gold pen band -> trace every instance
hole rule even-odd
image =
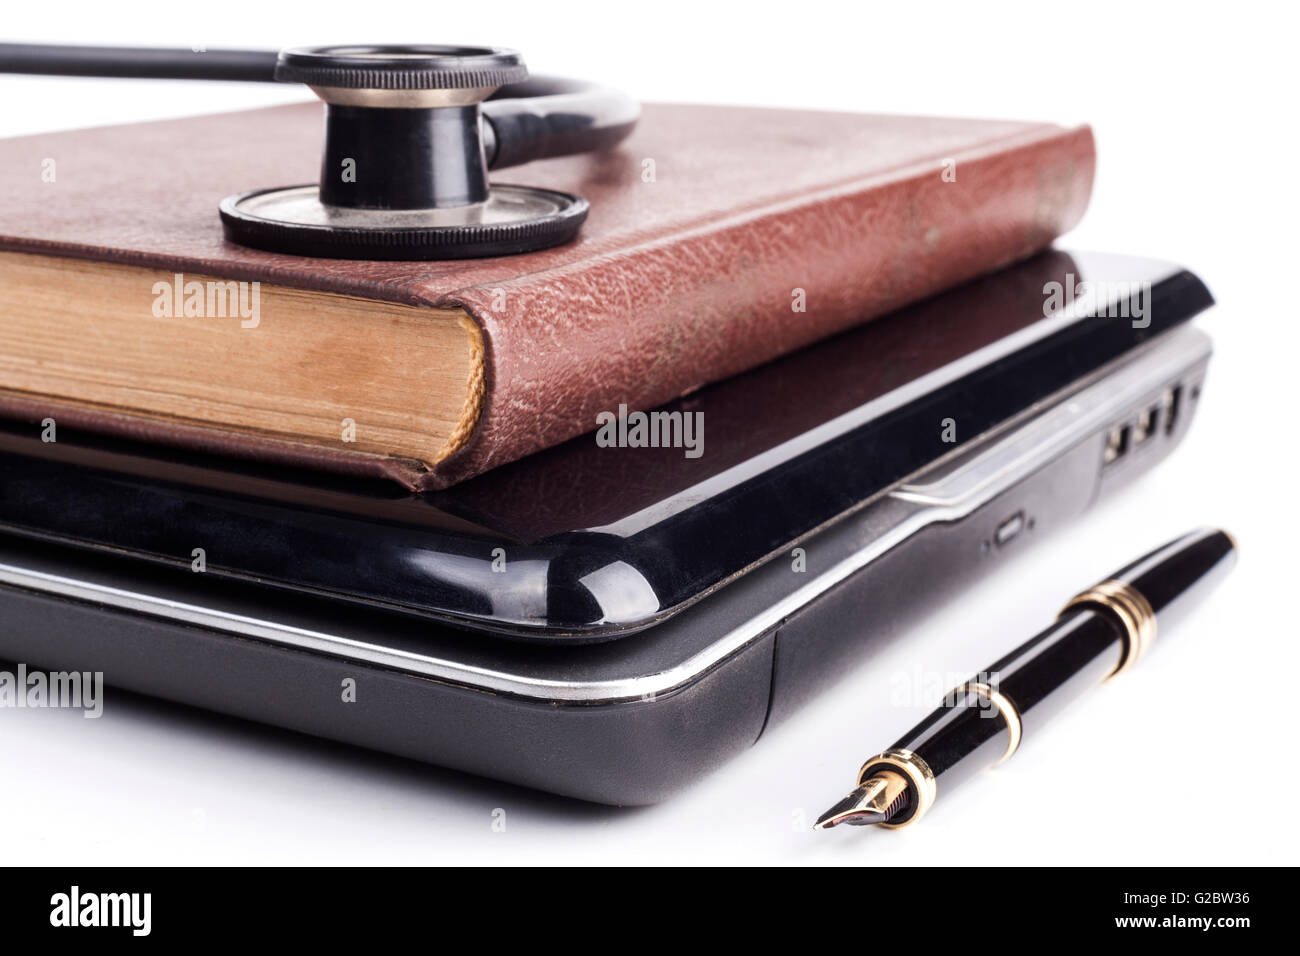
[[[1022,725],[1019,713],[1008,698],[986,683],[970,682],[957,689],[959,693],[968,691],[977,694],[992,703],[999,711],[1005,722],[1008,734],[1008,741],[1004,754],[991,766],[996,767],[1008,760],[1017,751],[1022,735]]]
[[[897,823],[885,822],[878,825],[891,829],[898,829],[917,823],[933,803],[937,794],[937,783],[933,771],[917,753],[901,748],[892,748],[867,760],[861,768],[858,779],[858,786],[862,786],[874,773],[886,770],[901,771],[915,790],[916,804],[914,811],[904,821]]]
[[[1072,598],[1061,611],[1062,615],[1071,608],[1090,605],[1100,607],[1112,613],[1120,622],[1125,632],[1124,654],[1116,668],[1108,677],[1112,677],[1128,669],[1145,654],[1153,643],[1156,635],[1156,616],[1148,600],[1135,588],[1126,582],[1110,578],[1090,588]]]

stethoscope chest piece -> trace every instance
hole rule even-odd
[[[282,51],[276,64],[275,79],[308,84],[326,104],[325,139],[319,184],[262,189],[227,198],[219,205],[224,232],[230,241],[267,251],[332,258],[408,260],[457,259],[522,253],[548,248],[573,239],[589,211],[586,199],[550,189],[488,183],[481,103],[502,86],[522,82],[528,73],[518,53],[497,48],[430,46],[335,46]]]

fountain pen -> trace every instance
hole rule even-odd
[[[1161,634],[1180,617],[1236,562],[1236,546],[1225,531],[1207,529],[1191,532],[1143,556],[1070,600],[1052,625],[949,694],[944,703],[892,747],[864,762],[854,790],[819,818],[814,829],[826,829],[842,824],[902,828],[920,821],[939,795],[979,770],[1005,762],[1017,751],[1024,733],[1031,732],[1086,689],[1128,669],[1151,648],[1160,621]]]

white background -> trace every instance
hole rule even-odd
[[[261,47],[330,42],[461,42],[520,48],[533,70],[599,79],[644,99],[1091,122],[1098,138],[1099,172],[1088,217],[1062,244],[1173,259],[1201,273],[1221,304],[1199,322],[1218,346],[1197,422],[1184,446],[1148,476],[1070,528],[1012,560],[979,591],[961,597],[744,755],[676,799],[650,810],[603,809],[184,710],[111,697],[101,721],[57,711],[0,711],[0,807],[7,863],[126,863],[753,862],[909,864],[1300,863],[1294,810],[1296,641],[1295,395],[1297,375],[1294,22],[1281,23],[1283,5],[1014,4],[731,4],[507,2],[138,4],[7,4],[2,27],[8,40]],[[918,699],[914,713],[890,705],[900,674],[975,671],[1048,622],[1066,597],[1151,546],[1204,523],[1231,529],[1242,548],[1238,569],[1186,627],[1164,636],[1141,667],[1091,693],[1004,766],[945,798],[921,826],[897,833],[849,829],[813,834],[807,824],[850,786],[861,758],[898,737],[933,701]],[[0,135],[244,108],[299,99],[294,90],[259,86],[0,77]],[[506,832],[492,832],[493,808],[506,810]]]

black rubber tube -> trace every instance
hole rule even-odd
[[[497,169],[520,165],[533,160],[611,148],[630,135],[638,120],[640,109],[636,101],[617,91],[588,82],[549,77],[533,77],[524,82],[501,87],[481,106],[485,119],[484,140],[488,168]]]
[[[610,148],[629,136],[639,117],[639,105],[624,94],[597,84],[554,77],[532,77],[523,82],[501,87],[482,105],[484,149],[488,168],[507,168],[540,159]],[[168,49],[27,44],[0,44],[0,73],[106,77],[273,82],[277,51]]]
[[[133,78],[223,80],[254,82],[274,82],[274,71],[278,52],[267,51],[215,49],[202,52],[186,49],[46,45],[42,44],[0,44],[0,72],[30,74]]]

